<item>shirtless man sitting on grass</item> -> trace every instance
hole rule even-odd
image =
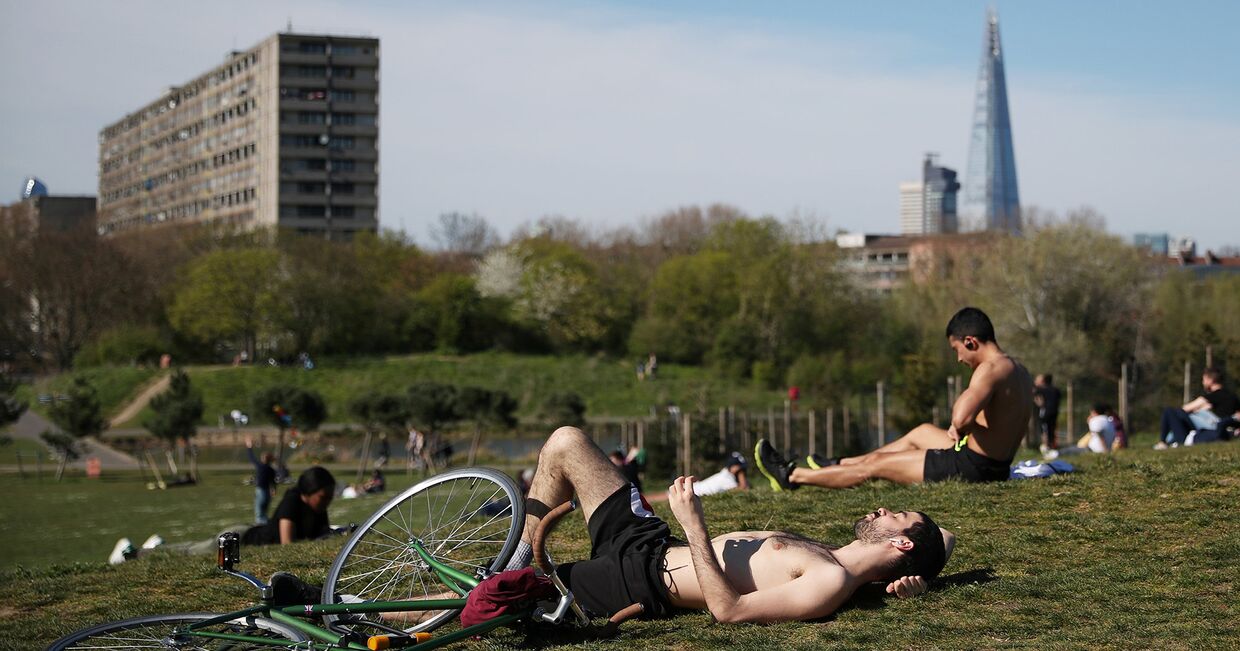
[[[543,446],[527,501],[527,522],[522,541],[506,569],[526,568],[532,560],[531,542],[542,516],[575,496],[583,512],[593,546],[590,560],[564,563],[555,570],[584,609],[596,616],[610,616],[638,602],[643,605],[643,618],[665,617],[680,609],[706,609],[720,622],[767,622],[823,618],[838,609],[859,588],[871,582],[890,582],[885,590],[903,598],[925,592],[928,581],[940,572],[953,548],[955,537],[921,513],[876,510],[855,523],[856,540],[839,548],[789,533],[770,531],[736,532],[709,538],[700,500],[693,492],[693,477],[678,477],[668,490],[672,512],[685,531],[687,544],[672,537],[668,525],[652,513],[648,505],[590,438],[574,427],[556,429]]]
[[[922,424],[902,437],[865,455],[840,459],[807,458],[808,468],[797,467],[763,439],[755,447],[756,464],[777,492],[812,485],[828,488],[847,488],[877,478],[904,484],[941,481],[955,476],[967,482],[1003,481],[1009,477],[1009,468],[1028,427],[1032,406],[1032,381],[1026,369],[998,346],[991,321],[981,310],[967,306],[955,314],[947,325],[946,335],[960,362],[968,365],[973,371],[968,387],[957,399],[952,410],[950,427],[945,430],[931,424]]]

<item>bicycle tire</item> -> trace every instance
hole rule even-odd
[[[110,622],[75,632],[56,641],[47,647],[47,651],[66,651],[76,649],[142,649],[172,651],[210,651],[214,649],[234,651],[261,650],[269,651],[281,647],[258,644],[248,645],[234,641],[203,638],[184,638],[174,643],[171,637],[176,630],[185,625],[221,616],[214,613],[184,613],[180,614],[148,616]],[[215,632],[225,631],[258,637],[264,634],[272,639],[303,642],[308,639],[297,630],[266,618],[242,617],[211,628]],[[190,640],[194,642],[193,646],[187,645]]]
[[[519,543],[525,520],[524,498],[515,482],[503,472],[487,468],[465,468],[446,472],[425,480],[395,496],[368,518],[339,552],[330,569],[323,589],[324,603],[339,603],[347,598],[365,601],[389,601],[423,599],[443,593],[447,588],[431,589],[442,585],[408,543],[417,537],[435,559],[475,576],[502,570]],[[424,620],[410,624],[384,620],[409,632],[434,630],[457,614],[457,610],[427,612]],[[326,615],[323,620],[333,626],[340,618]]]

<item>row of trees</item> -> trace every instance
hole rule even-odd
[[[243,350],[250,359],[291,358],[303,351],[319,355],[360,355],[430,351],[461,353],[491,349],[536,353],[588,352],[708,365],[729,376],[770,386],[800,385],[807,399],[838,402],[884,378],[906,408],[900,411],[909,422],[927,417],[949,376],[960,372],[943,343],[942,326],[961,305],[980,306],[994,318],[1001,343],[1035,371],[1077,378],[1094,391],[1114,386],[1121,363],[1129,363],[1137,395],[1173,396],[1186,359],[1200,369],[1204,348],[1212,345],[1214,361],[1237,368],[1240,279],[1233,275],[1202,279],[1174,271],[1105,232],[1101,218],[1086,210],[1060,218],[1031,211],[1024,238],[977,237],[966,246],[942,248],[915,273],[918,281],[885,297],[861,289],[821,224],[751,217],[727,206],[678,209],[635,227],[595,234],[575,220],[545,218],[502,241],[480,216],[443,215],[433,233],[439,249],[426,251],[401,234],[362,235],[349,244],[267,233],[237,234],[173,229],[102,239],[84,233],[43,233],[8,215],[0,235],[0,362],[46,361],[55,365],[150,362],[166,351],[189,361],[227,361]]]

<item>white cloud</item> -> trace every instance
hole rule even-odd
[[[258,2],[244,7],[259,16],[238,25],[233,8],[129,2],[118,17],[114,3],[41,4],[4,16],[2,55],[30,64],[0,69],[0,83],[25,92],[0,98],[0,195],[28,171],[40,172],[55,191],[93,192],[97,130],[153,97],[161,87],[185,81],[214,63],[231,47],[248,47],[293,18],[296,30],[369,32],[382,38],[381,208],[383,224],[425,237],[426,227],[440,211],[459,210],[484,214],[503,231],[545,214],[564,214],[597,224],[620,225],[686,203],[725,201],[753,213],[809,213],[828,218],[830,226],[883,232],[897,229],[897,183],[917,175],[923,151],[938,151],[944,163],[965,171],[975,60],[949,69],[900,69],[874,51],[892,43],[853,35],[823,34],[820,39],[721,22],[655,22],[648,16],[616,10],[581,10],[568,14],[499,9],[469,10],[298,3],[294,12]],[[1037,78],[1009,69],[1021,194],[1026,203],[1062,210],[1088,203],[1105,213],[1115,231],[1164,230],[1194,234],[1205,243],[1240,243],[1232,207],[1222,190],[1239,167],[1240,123],[1183,119],[1164,98],[1148,98],[1134,108],[1129,98],[1089,94],[1072,80]],[[40,25],[61,25],[51,35]]]

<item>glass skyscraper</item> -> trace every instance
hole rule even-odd
[[[985,42],[980,66],[965,191],[966,212],[983,217],[985,229],[1019,234],[1022,228],[1018,187],[1003,58],[997,14],[992,9],[987,16]]]

